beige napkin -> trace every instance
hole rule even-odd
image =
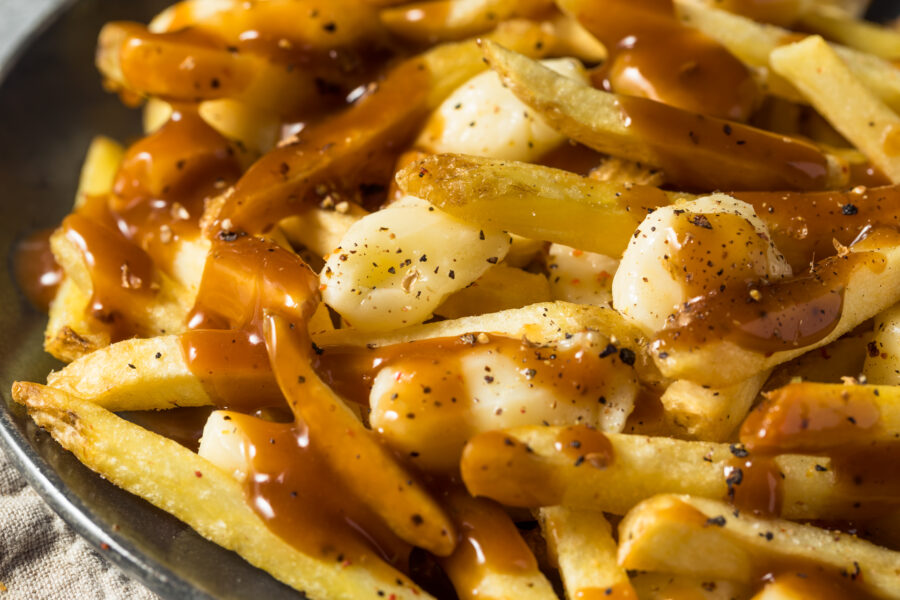
[[[114,599],[157,600],[157,596],[139,583],[130,579],[75,533],[58,517],[28,485],[0,451],[0,600],[37,599]]]

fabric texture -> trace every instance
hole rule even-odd
[[[0,452],[0,585],[0,600],[114,599],[157,600],[157,596],[139,583],[132,580],[104,558],[62,521],[29,486],[4,455]]]

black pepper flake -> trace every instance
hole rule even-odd
[[[841,209],[843,215],[848,216],[856,215],[858,213],[858,209],[853,203],[849,203],[842,206]]]
[[[428,255],[424,254],[419,258],[419,262],[427,262],[427,256]]]
[[[495,256],[496,257],[489,257],[487,260],[488,263],[493,264],[497,264],[499,259]]]
[[[732,129],[730,125],[726,123],[723,127],[723,132],[727,135],[731,135],[732,131]]]
[[[719,515],[719,516],[708,518],[706,522],[706,526],[711,526],[724,527],[726,524],[726,519],[723,515]]]
[[[621,361],[625,364],[631,366],[635,364],[636,358],[635,352],[627,348],[622,348],[619,352],[619,357]]]
[[[210,82],[210,86],[214,89],[218,89],[220,86],[220,82],[218,78],[212,78]]]
[[[388,268],[388,272],[395,275],[396,271],[395,267],[392,266]]]
[[[482,241],[486,239],[483,230],[480,230],[479,233],[479,239],[482,240]]]
[[[160,359],[162,357],[162,353],[161,352],[157,352],[155,355],[156,360],[157,359]]]
[[[599,355],[600,358],[605,358],[608,356],[615,354],[618,350],[616,346],[612,344],[608,344],[607,346]]]
[[[828,470],[825,466],[818,464],[815,465],[815,470],[819,472],[825,472]]]
[[[491,383],[493,383],[494,379],[494,377],[489,375],[485,375],[484,378],[485,381],[490,384]]]
[[[134,364],[128,363],[128,367],[132,369],[136,369],[136,366]]]
[[[314,352],[318,355],[319,355],[323,354],[324,350],[316,345],[313,341],[311,345]]]
[[[734,456],[739,458],[743,458],[748,457],[749,453],[743,445],[739,444],[730,444],[729,449]]]
[[[574,466],[577,467],[584,463],[585,459],[585,455],[584,457],[583,455],[578,457],[574,463]]]
[[[422,516],[418,514],[414,514],[410,517],[414,525],[418,526],[424,523],[424,520]]]
[[[303,376],[301,375],[297,377],[297,381],[299,384],[303,384],[306,382],[306,378]]]
[[[695,214],[690,218],[690,223],[696,226],[706,229],[712,229],[712,226],[708,219],[705,215],[699,214]]]
[[[221,241],[228,242],[233,242],[238,238],[238,234],[235,232],[222,230],[218,232],[217,236]]]
[[[322,29],[329,33],[332,33],[336,31],[337,27],[336,23],[332,22],[328,22],[328,23],[323,24]]]
[[[448,277],[451,279],[455,279],[455,272],[452,270],[450,270],[448,274]]]

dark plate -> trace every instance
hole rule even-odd
[[[18,238],[34,230],[56,225],[70,209],[81,162],[92,136],[101,133],[124,141],[140,134],[138,112],[123,108],[115,97],[103,92],[92,61],[96,35],[103,23],[115,19],[147,20],[169,2],[165,0],[85,0],[57,14],[54,22],[32,37],[13,68],[0,71],[6,76],[0,91],[0,256],[6,268],[0,269],[0,391],[0,446],[49,505],[114,563],[165,598],[298,598],[298,594],[231,553],[205,540],[176,519],[96,476],[27,419],[22,408],[10,403],[9,392],[13,380],[43,381],[49,370],[61,366],[43,352],[41,344],[46,317],[32,309],[17,292],[10,276],[10,249]],[[870,16],[884,20],[900,14],[900,1],[876,2]]]
[[[54,226],[70,211],[81,161],[92,137],[99,132],[124,141],[141,134],[139,112],[124,108],[115,96],[104,92],[92,60],[98,31],[104,22],[115,19],[147,21],[171,1],[163,0],[85,0],[59,12],[52,23],[31,37],[0,88],[0,255],[4,268],[0,269],[0,380],[0,447],[53,509],[115,564],[165,598],[247,598],[298,599],[298,593],[245,562],[237,555],[203,539],[180,521],[95,475],[30,421],[19,406],[10,404],[10,387],[14,380],[44,381],[49,370],[61,366],[43,352],[41,345],[46,316],[32,309],[17,292],[10,275],[10,250],[16,239],[34,230]]]

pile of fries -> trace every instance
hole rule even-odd
[[[110,22],[100,34],[96,63],[109,90],[144,111],[145,136],[127,147],[99,136],[89,148],[72,212],[45,241],[54,263],[33,249],[22,261],[23,286],[50,300],[45,350],[69,364],[40,383],[16,382],[12,393],[36,422],[95,472],[186,522],[196,531],[313,598],[702,598],[707,599],[900,598],[900,152],[900,30],[862,21],[866,1],[843,0],[184,0],[148,24]],[[40,289],[41,274],[27,260],[60,270],[59,287]]]

